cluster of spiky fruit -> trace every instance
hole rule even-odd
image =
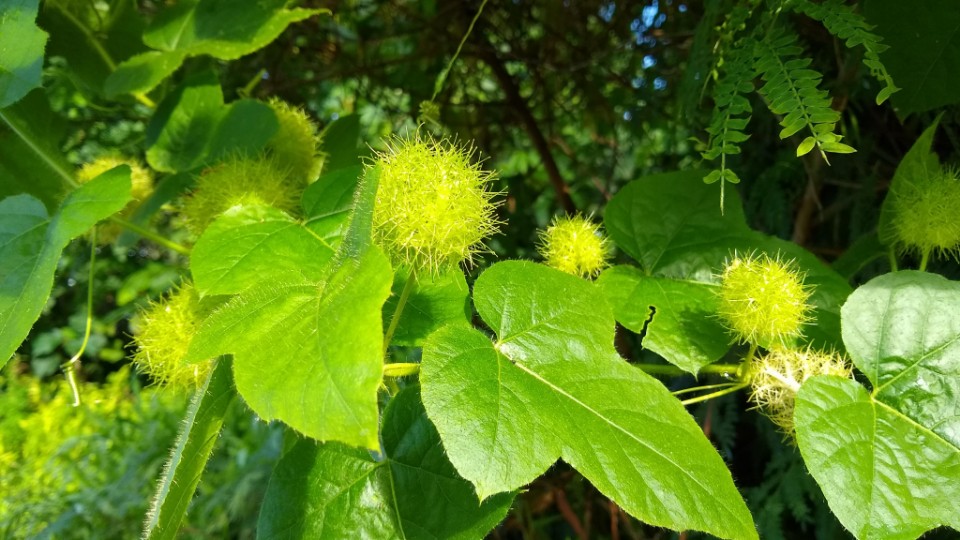
[[[397,264],[413,268],[418,273],[437,274],[462,262],[470,263],[475,255],[483,249],[483,240],[498,230],[494,197],[498,194],[488,188],[495,177],[472,160],[473,149],[447,140],[437,140],[420,134],[408,139],[395,139],[388,143],[387,150],[378,154],[376,161],[366,174],[378,174],[379,182],[373,216],[373,238]]]
[[[767,348],[785,344],[794,338],[801,336],[803,325],[809,321],[809,311],[811,307],[808,303],[811,293],[810,289],[804,285],[803,277],[792,262],[784,261],[779,257],[773,258],[765,254],[749,254],[733,257],[723,269],[719,291],[719,317],[740,341]]]
[[[852,370],[848,363],[838,353],[818,351],[808,348],[803,350],[775,349],[751,362],[749,373],[752,389],[750,399],[786,433],[791,434],[794,428],[793,416],[796,396],[802,384],[811,377],[819,375],[828,375],[852,378]]]
[[[610,254],[610,243],[598,225],[582,215],[576,215],[571,217],[562,216],[556,217],[548,227],[539,233],[538,251],[547,265],[567,273],[586,278],[594,278],[606,267]]]
[[[211,362],[203,362],[187,364],[184,360],[192,339],[203,320],[218,304],[215,299],[201,300],[192,284],[184,283],[160,301],[152,303],[140,315],[136,325],[135,340],[139,348],[134,356],[134,362],[139,371],[146,374],[157,383],[174,388],[194,389],[204,382],[211,368]]]

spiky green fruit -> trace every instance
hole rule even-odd
[[[271,206],[294,214],[299,207],[302,186],[290,180],[289,170],[273,158],[261,157],[233,157],[222,163],[205,170],[197,181],[194,191],[184,202],[182,212],[188,229],[199,236],[208,225],[227,210],[235,206]]]
[[[539,233],[538,251],[544,259],[547,265],[567,273],[586,278],[596,277],[607,265],[607,261],[610,255],[610,244],[598,224],[581,215],[569,217],[563,216],[555,218],[547,229]]]
[[[719,315],[722,321],[741,341],[767,348],[785,344],[789,340],[802,335],[802,327],[808,320],[811,307],[808,303],[811,292],[804,284],[802,274],[795,268],[794,263],[760,254],[756,255],[735,256],[723,270],[719,291]]]
[[[483,250],[483,240],[498,231],[495,194],[489,187],[495,176],[472,161],[473,149],[445,140],[438,141],[419,135],[408,140],[395,139],[389,143],[386,151],[378,154],[374,166],[379,170],[379,184],[373,216],[373,238],[395,262],[413,268],[418,273],[426,272],[435,275],[464,261],[469,263],[477,253]]]
[[[302,108],[295,107],[274,97],[268,103],[278,119],[278,130],[267,144],[267,152],[288,168],[292,179],[305,185],[314,181],[319,177],[325,157],[320,150],[321,144],[321,137],[315,124]]]
[[[794,427],[793,416],[796,396],[802,384],[811,377],[819,375],[829,375],[852,378],[852,368],[839,354],[808,349],[804,350],[775,349],[763,356],[752,361],[749,370],[752,391],[750,399],[787,434],[792,434]]]
[[[944,169],[928,177],[916,178],[904,183],[894,192],[890,192],[890,202],[893,213],[893,226],[897,248],[902,252],[915,253],[922,256],[932,253],[957,256],[960,251],[960,180],[956,169]]]
[[[139,348],[134,356],[134,363],[139,371],[147,375],[158,384],[180,389],[195,389],[205,380],[211,368],[211,361],[187,364],[183,361],[189,348],[191,341],[204,317],[212,311],[214,299],[201,301],[191,283],[185,283],[158,302],[152,303],[139,315],[134,338]]]

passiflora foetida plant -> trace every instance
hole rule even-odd
[[[899,162],[858,268],[886,264],[861,284],[802,246],[751,228],[738,191],[711,185],[740,182],[732,166],[747,142],[753,92],[772,112],[782,140],[799,135],[795,154],[814,161],[853,152],[852,139],[786,15],[803,16],[851,47],[862,47],[882,103],[900,90],[879,56],[886,48],[855,8],[839,0],[710,3],[711,23],[698,29],[697,44],[713,52],[700,64],[699,95],[712,101],[706,139],[696,150],[711,166],[700,169],[691,156],[669,172],[645,173],[588,203],[558,187],[563,214],[539,206],[530,211],[540,232],[509,238],[528,258],[503,257],[519,200],[487,154],[452,135],[438,97],[467,36],[420,108],[425,124],[405,130],[362,130],[365,117],[346,109],[319,122],[308,109],[257,92],[266,72],[239,88],[219,69],[268,45],[291,24],[329,17],[328,11],[276,3],[195,1],[123,13],[140,18],[140,52],[109,62],[95,98],[146,115],[136,157],[107,156],[75,168],[42,131],[23,123],[43,96],[31,63],[0,61],[0,116],[6,137],[35,155],[41,180],[10,182],[0,206],[0,361],[14,357],[45,310],[67,244],[97,238],[86,261],[92,274],[104,249],[141,247],[179,277],[167,294],[143,302],[131,325],[133,362],[142,378],[190,401],[138,535],[150,540],[188,534],[190,503],[234,403],[254,422],[272,422],[283,435],[257,519],[258,538],[483,538],[520,509],[536,481],[561,468],[592,486],[630,523],[739,540],[760,538],[755,498],[730,469],[731,455],[710,439],[710,423],[691,414],[695,405],[735,395],[745,415],[756,408],[778,427],[841,525],[857,539],[900,540],[960,522],[960,283],[927,270],[956,262],[960,241],[960,180],[931,150],[940,119],[933,121]],[[27,8],[0,19],[0,44],[10,27],[39,41],[35,61],[42,65],[46,35]],[[76,356],[63,367],[77,402],[96,292],[89,280],[85,334]],[[501,47],[475,49],[508,90],[513,68],[496,69]],[[480,28],[484,1],[464,24]],[[40,534],[10,525],[15,537]],[[530,127],[537,148],[548,139]],[[522,92],[506,91],[507,101],[523,100]]]

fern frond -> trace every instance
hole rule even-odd
[[[749,50],[741,46],[731,51],[727,57],[713,95],[715,106],[709,126],[706,130],[710,136],[705,149],[701,155],[706,161],[720,159],[720,167],[707,175],[704,180],[708,184],[721,181],[721,210],[724,204],[724,182],[739,183],[740,179],[736,173],[727,167],[727,157],[740,153],[740,144],[750,137],[744,131],[750,120],[751,105],[745,95],[754,90],[752,68],[751,70],[752,56]]]
[[[796,152],[798,157],[806,154],[816,146],[827,161],[826,153],[853,153],[855,149],[840,142],[842,136],[835,133],[835,127],[840,118],[840,113],[831,108],[831,100],[827,92],[818,87],[823,75],[809,67],[812,59],[801,56],[802,51],[794,34],[782,28],[776,28],[765,39],[754,41],[755,69],[765,82],[759,91],[774,114],[782,115],[780,138],[785,139],[806,128],[811,133],[799,145]]]
[[[896,85],[880,59],[880,54],[889,47],[882,43],[882,38],[871,31],[873,27],[862,16],[841,0],[827,0],[819,4],[806,0],[794,0],[789,7],[822,23],[829,32],[844,41],[848,47],[862,46],[865,52],[863,62],[870,70],[872,76],[884,85],[876,98],[876,103],[880,105],[893,94],[900,90]]]

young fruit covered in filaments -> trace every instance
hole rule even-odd
[[[607,265],[607,261],[610,255],[610,244],[599,225],[580,214],[570,217],[556,217],[548,228],[539,233],[538,251],[548,266],[584,278],[595,278]]]
[[[741,341],[766,348],[787,343],[787,341],[802,335],[802,327],[809,319],[810,306],[808,302],[811,292],[804,284],[802,276],[793,263],[763,254],[756,255],[748,254],[733,257],[724,268],[719,289],[719,315],[722,321]]]
[[[373,237],[395,263],[411,268],[417,273],[436,275],[463,262],[470,263],[475,255],[483,250],[483,240],[498,231],[499,223],[495,214],[497,205],[493,200],[497,193],[488,189],[495,176],[472,161],[473,149],[447,140],[436,141],[428,136],[418,135],[407,140],[395,139],[390,142],[386,151],[378,154],[375,162],[366,174],[377,171],[379,182],[373,216]]]
[[[290,169],[274,158],[263,156],[254,158],[241,156],[231,158],[204,171],[197,181],[194,191],[186,200],[182,209],[187,228],[195,234],[199,235],[219,216],[234,206],[271,206],[287,212],[297,212],[303,185],[291,179]]]
[[[134,363],[139,371],[146,374],[159,384],[180,389],[194,389],[203,383],[212,367],[210,361],[187,364],[183,361],[189,348],[192,339],[204,317],[209,314],[213,306],[200,300],[197,292],[191,283],[185,283],[160,301],[150,304],[140,315],[136,325],[135,340],[139,348],[134,356]]]
[[[942,255],[953,254],[955,257],[960,250],[960,177],[960,173],[954,169],[943,169],[926,177],[910,179],[899,186],[896,190],[890,192],[890,202],[893,213],[893,226],[894,240],[897,247],[902,252],[919,254],[925,261],[932,253]]]
[[[321,138],[316,126],[303,109],[291,105],[273,97],[268,103],[276,116],[278,123],[277,131],[267,144],[268,153],[279,162],[286,165],[293,181],[306,185],[316,180],[320,174],[325,158],[320,150]]]
[[[808,349],[801,350],[775,349],[767,354],[752,361],[749,370],[752,389],[750,399],[787,434],[792,434],[794,427],[793,416],[796,396],[802,384],[811,377],[819,375],[829,375],[847,378],[852,377],[852,368],[839,354]]]

